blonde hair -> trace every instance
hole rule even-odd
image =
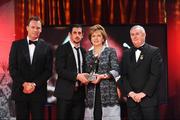
[[[95,24],[97,25],[93,25],[92,28],[91,26],[89,32],[88,37],[91,43],[91,38],[92,34],[96,31],[100,31],[102,35],[104,40],[103,45],[107,39],[107,34],[104,28],[104,27],[99,24]]]

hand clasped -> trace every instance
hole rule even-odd
[[[27,94],[31,94],[35,89],[35,85],[36,87],[35,83],[28,82],[24,82],[26,83],[23,83],[23,93]]]

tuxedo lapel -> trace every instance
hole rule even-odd
[[[146,56],[145,57],[146,47],[146,43],[141,49],[141,53],[138,59],[136,66],[140,65],[144,60]]]
[[[144,58],[144,53],[142,51],[141,53],[136,64],[137,67],[139,65],[143,62]]]
[[[82,55],[82,66],[84,64],[85,56],[85,52],[83,48],[81,46],[80,48]]]
[[[74,53],[70,43],[70,41],[67,46],[68,49],[67,49],[69,53],[68,55],[68,59],[72,60],[72,63],[75,68],[76,68],[76,62]]]
[[[29,65],[30,63],[30,57],[28,43],[26,39],[22,42],[22,50],[26,60],[28,63]]]
[[[144,60],[145,56],[145,52],[144,49],[145,49],[144,47],[141,51],[140,55],[137,62],[136,61],[135,50],[133,49],[131,49],[130,54],[130,62],[133,67],[134,68],[138,67]]]
[[[137,65],[136,64],[135,53],[134,49],[131,49],[130,52],[130,61],[133,66]]]
[[[32,65],[36,62],[38,57],[43,49],[42,43],[39,39],[38,42],[35,48],[32,62]]]

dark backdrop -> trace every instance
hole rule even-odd
[[[152,45],[156,46],[160,48],[163,59],[162,77],[159,86],[159,95],[160,103],[167,103],[168,92],[167,91],[167,44],[166,46],[167,40],[167,29],[166,24],[148,24],[150,25],[144,24],[146,25],[143,25],[146,31],[146,42]],[[124,49],[128,49],[127,47],[123,46],[123,44],[127,44],[130,48],[132,45],[130,38],[129,31],[132,26],[133,25],[127,24],[125,25],[103,25],[108,35],[108,46],[115,48],[118,55],[119,61],[120,64],[122,55]],[[45,39],[44,40],[50,43],[54,49],[55,52],[55,50],[59,44],[62,44],[70,38],[66,37],[68,36],[68,32],[69,28],[68,26],[63,26],[59,27],[53,26],[46,27],[48,26],[44,26],[43,29],[41,36]],[[82,41],[82,46],[88,51],[91,46],[91,44],[89,40],[88,41],[88,36],[89,26],[85,25],[87,26],[84,26],[84,37]],[[53,87],[57,78],[52,77],[52,78],[50,82]]]

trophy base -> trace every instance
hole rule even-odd
[[[90,81],[96,80],[96,75],[88,75],[87,79]]]

